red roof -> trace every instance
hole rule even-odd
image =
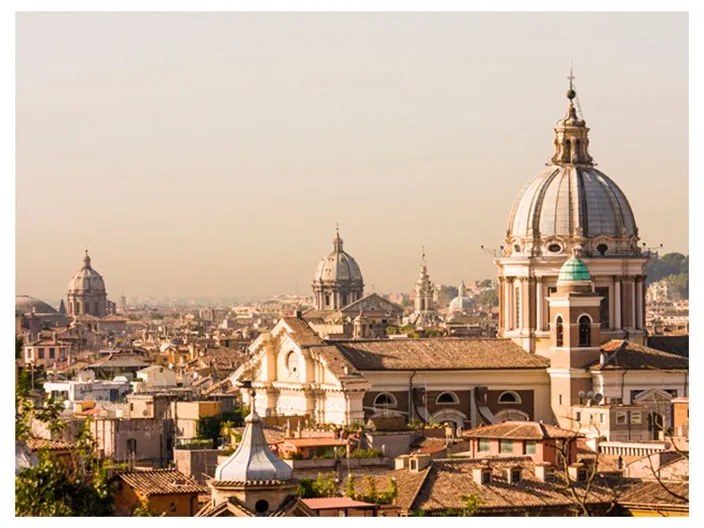
[[[333,509],[355,508],[366,507],[366,508],[378,506],[376,504],[358,501],[345,497],[331,497],[329,498],[309,498],[303,499],[303,502],[310,508],[314,510]]]
[[[297,447],[305,447],[328,446],[347,446],[347,440],[339,440],[332,438],[289,438],[284,440],[284,444],[285,443],[291,444]]]

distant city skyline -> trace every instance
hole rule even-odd
[[[688,22],[687,13],[353,13],[181,13],[21,13],[17,15],[16,293],[47,299],[61,298],[87,247],[95,269],[104,276],[109,297],[251,298],[287,294],[309,295],[316,264],[331,251],[337,222],[347,251],[358,260],[368,292],[410,292],[417,281],[423,246],[432,282],[450,285],[497,276],[491,255],[479,247],[497,248],[502,244],[511,207],[521,188],[539,172],[552,154],[553,124],[564,115],[569,64],[574,64],[579,101],[590,132],[590,149],[599,168],[620,186],[632,206],[643,243],[688,254]]]

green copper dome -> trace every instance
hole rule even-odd
[[[572,256],[564,263],[560,270],[558,278],[558,282],[592,281],[592,278],[590,272],[584,262],[575,256]]]

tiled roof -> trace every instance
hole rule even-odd
[[[285,317],[281,320],[291,329],[291,333],[288,334],[292,340],[302,347],[319,345],[323,345],[326,343],[311,328],[304,320],[293,317]]]
[[[140,367],[140,368],[149,366],[150,364],[142,360],[140,357],[126,354],[116,354],[110,353],[107,358],[98,361],[89,365],[88,368],[99,368],[103,367],[108,368],[135,368]]]
[[[485,515],[497,510],[512,511],[524,513],[527,508],[576,508],[577,505],[562,475],[556,471],[554,477],[544,482],[536,479],[534,465],[530,457],[489,458],[492,474],[491,483],[479,485],[473,480],[472,469],[483,465],[484,459],[464,459],[458,458],[437,460],[432,463],[428,474],[411,508],[432,512],[440,510],[453,509],[462,510],[465,506],[464,497],[477,496],[479,500],[479,515]],[[589,492],[586,496],[586,504],[592,506],[606,506],[612,503],[612,493],[608,488],[596,482],[592,482]],[[504,470],[520,466],[522,470],[521,480],[511,484],[506,481]],[[573,482],[577,493],[582,497],[586,484]]]
[[[688,506],[688,502],[680,498],[673,496],[668,490],[683,498],[689,498],[689,483],[685,481],[660,481],[642,481],[628,487],[619,496],[617,502],[620,504],[637,508],[646,508],[656,506]]]
[[[360,341],[348,341],[335,343],[347,359],[359,370],[442,370],[544,368],[549,366],[549,360],[527,352],[509,339],[447,338],[425,338],[419,339]]]
[[[475,438],[495,438],[514,439],[539,440],[553,438],[573,438],[582,435],[570,430],[562,429],[558,427],[537,422],[515,421],[507,421],[502,423],[482,426],[462,432],[464,437]]]
[[[312,309],[307,311],[302,314],[302,318],[307,321],[323,323],[321,322],[334,322],[342,320],[342,315],[339,310],[320,310]]]
[[[646,370],[664,369],[688,370],[688,359],[681,356],[641,345],[627,340],[612,340],[601,346],[602,351],[607,352],[607,359],[605,365],[595,362],[591,368],[598,371],[624,369],[635,370],[639,369]]]
[[[347,358],[338,347],[331,345],[312,349],[312,351],[320,356],[332,374],[339,378],[347,376],[357,376],[359,373],[352,363]]]
[[[125,473],[121,473],[117,476],[135,490],[147,496],[155,495],[205,493],[209,490],[190,477],[176,470],[164,469],[159,470],[139,471]]]
[[[647,346],[662,351],[678,355],[685,357],[689,357],[689,335],[685,335],[681,336],[677,335],[670,335],[666,336],[649,336],[647,339]]]
[[[60,440],[53,440],[37,438],[29,438],[25,443],[30,451],[35,451],[43,449],[50,451],[59,451],[70,450],[76,447],[74,443]]]

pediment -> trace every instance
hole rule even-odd
[[[646,390],[640,393],[633,398],[633,402],[660,401],[670,402],[672,400],[673,396],[669,393],[660,389],[655,388]]]
[[[375,293],[372,293],[344,307],[341,311],[345,316],[357,316],[360,312],[364,313],[385,314],[397,317],[403,315],[403,307],[391,302]]]

